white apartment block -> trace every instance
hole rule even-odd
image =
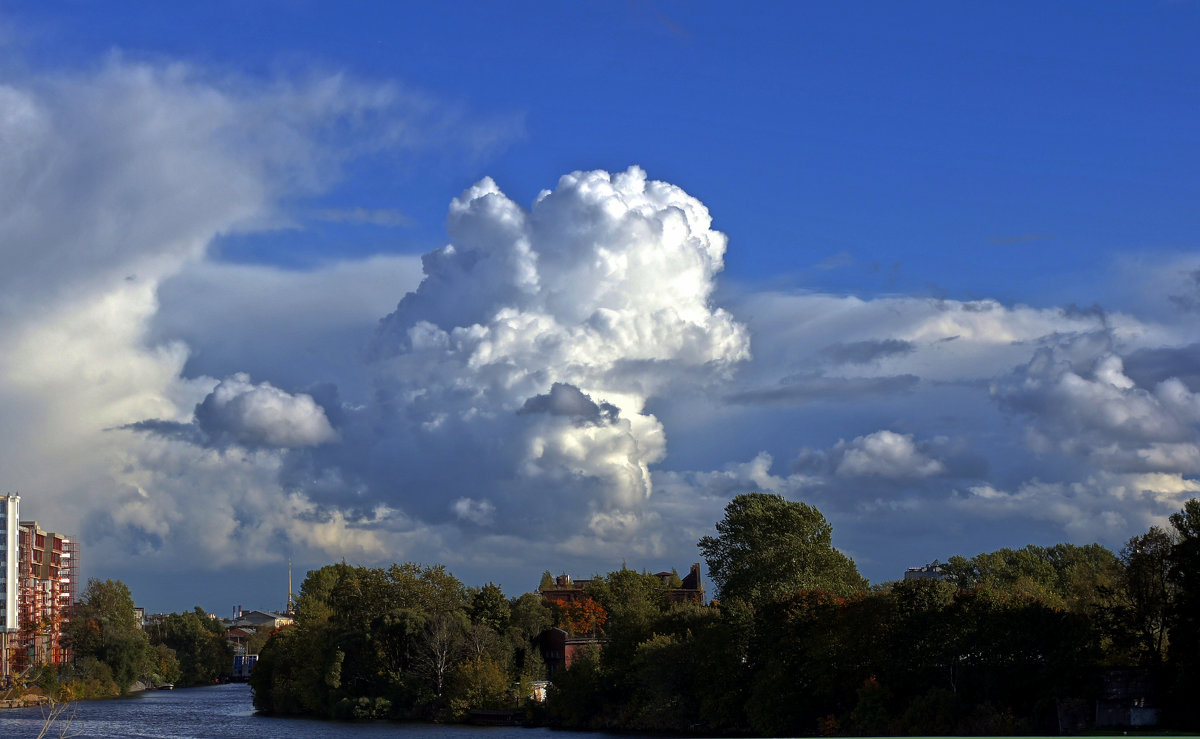
[[[0,494],[0,587],[3,599],[0,611],[0,669],[1,677],[7,677],[10,661],[10,649],[16,646],[19,623],[18,617],[19,575],[18,565],[19,559],[18,548],[20,537],[20,519],[19,510],[20,496],[16,494]]]

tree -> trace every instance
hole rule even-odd
[[[653,624],[668,608],[665,586],[657,576],[624,568],[610,573],[603,577],[592,577],[585,591],[588,596],[599,604],[606,617],[599,625],[609,637],[624,643],[623,647],[632,650],[636,645],[649,637]]]
[[[436,696],[441,696],[447,679],[463,646],[463,634],[466,625],[460,614],[441,613],[434,616],[427,622],[424,634],[424,638],[417,655],[416,665],[418,670],[428,679]]]
[[[1169,576],[1173,538],[1165,531],[1154,525],[1147,533],[1132,537],[1121,551],[1120,557],[1125,569],[1119,592],[1118,620],[1134,641],[1139,658],[1154,667],[1161,664],[1166,648],[1168,609],[1172,600],[1172,587]]]
[[[93,579],[88,583],[74,609],[66,630],[68,641],[77,659],[93,657],[108,666],[119,689],[123,694],[141,676],[152,671],[156,657],[150,647],[147,635],[141,630],[134,609],[134,602],[129,588],[120,581]]]
[[[480,588],[471,588],[469,592],[470,598],[469,613],[472,623],[485,625],[497,632],[501,633],[507,628],[511,614],[509,602],[498,585],[490,582]]]
[[[553,626],[553,614],[551,608],[542,597],[532,593],[526,593],[510,601],[510,631],[514,632],[513,641],[525,646],[545,630]]]
[[[532,593],[526,593],[510,601],[510,617],[506,637],[513,655],[514,665],[520,674],[535,680],[545,680],[545,667],[539,652],[533,642],[542,632],[553,626],[553,611],[542,596]]]
[[[1113,552],[1098,544],[1082,546],[1062,543],[1049,547],[1031,545],[1016,550],[1005,548],[968,559],[960,556],[951,557],[944,569],[962,588],[983,587],[1038,601],[1054,607],[1064,607],[1076,612],[1087,612],[1098,608],[1104,589],[1111,590],[1120,576],[1122,567]]]
[[[232,652],[229,646],[221,623],[210,616],[198,605],[193,611],[181,614],[172,613],[150,633],[152,643],[165,645],[175,652],[180,674],[179,682],[184,686],[211,684],[231,670]]]
[[[1171,515],[1169,520],[1175,532],[1175,543],[1170,556],[1169,576],[1175,592],[1175,601],[1169,610],[1170,660],[1177,674],[1175,690],[1181,723],[1191,728],[1200,727],[1200,710],[1196,706],[1195,697],[1200,689],[1200,498],[1187,501],[1181,511]]]
[[[574,634],[595,636],[604,629],[607,618],[607,611],[595,600],[588,597],[579,600],[563,604],[561,610],[564,626],[568,632]]]
[[[259,626],[254,633],[245,640],[244,648],[247,655],[255,655],[259,654],[265,645],[276,632],[276,628],[272,622]]]
[[[726,507],[724,518],[716,524],[717,537],[705,536],[698,543],[708,566],[710,579],[717,585],[720,600],[737,598],[758,606],[786,597],[800,589],[825,590],[846,596],[867,586],[851,559],[834,548],[831,543],[832,527],[817,509],[804,503],[789,501],[776,494],[751,493],[736,496]]]
[[[154,646],[152,657],[152,667],[150,677],[153,683],[157,684],[166,683],[174,683],[180,680],[181,674],[179,663],[173,650],[164,644],[158,644]]]
[[[448,690],[452,712],[461,719],[471,710],[497,710],[505,707],[509,690],[510,681],[501,666],[487,655],[469,657],[457,665],[449,681]]]

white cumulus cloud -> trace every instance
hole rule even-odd
[[[939,474],[945,471],[945,467],[939,460],[933,459],[920,451],[914,443],[912,434],[900,434],[887,430],[880,430],[869,435],[856,438],[850,442],[839,442],[833,452],[841,458],[836,462],[835,474],[844,477],[920,478]]]
[[[236,443],[252,446],[287,447],[310,446],[330,442],[338,437],[330,424],[322,407],[306,394],[291,395],[267,383],[252,384],[248,375],[240,373],[221,381],[195,409],[196,423],[209,436],[216,439],[229,439]]]
[[[645,411],[647,399],[672,387],[713,381],[750,356],[747,334],[731,315],[711,303],[716,274],[722,269],[726,237],[713,229],[707,208],[676,186],[650,180],[639,168],[620,173],[578,172],[562,177],[554,191],[542,191],[528,211],[507,198],[492,180],[483,180],[451,203],[448,230],[452,243],[424,257],[424,281],[382,322],[373,349],[377,394],[392,412],[380,421],[386,432],[372,444],[417,486],[445,476],[429,459],[466,459],[449,470],[452,490],[487,484],[497,520],[517,530],[546,529],[547,521],[571,520],[603,538],[632,536],[637,513],[652,493],[650,466],[664,457],[666,437],[660,421]],[[539,516],[529,516],[528,504],[547,500]],[[454,507],[460,518],[474,509]]]

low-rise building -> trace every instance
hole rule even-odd
[[[690,568],[688,575],[682,578],[678,587],[671,587],[671,580],[678,575],[673,572],[663,572],[655,573],[655,577],[659,578],[667,588],[665,594],[669,603],[693,602],[699,604],[704,604],[705,589],[702,582],[700,564],[695,562]],[[555,578],[553,587],[541,587],[538,592],[545,600],[560,604],[573,603],[588,597],[586,591],[590,579],[573,580],[570,575],[562,574]]]
[[[913,567],[907,568],[904,574],[904,580],[925,579],[931,579],[949,581],[954,579],[952,575],[945,571],[945,565],[936,560],[934,562],[918,567]]]
[[[572,635],[560,628],[551,628],[541,633],[537,638],[537,647],[545,664],[547,677],[551,677],[559,671],[568,668],[588,649],[598,649],[603,647],[605,640],[590,636]]]
[[[265,625],[275,629],[290,625],[294,622],[294,617],[289,615],[275,612],[267,612],[254,610],[240,612],[237,617],[226,625],[230,627],[241,627],[256,630]]]

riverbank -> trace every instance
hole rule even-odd
[[[4,696],[0,698],[0,710],[37,707],[50,703],[49,699],[36,687],[27,688],[23,694],[18,696],[9,695],[18,689],[14,687],[4,692]],[[74,703],[90,701],[106,701],[129,696],[146,691],[152,691],[158,689],[154,686],[146,684],[139,681],[133,684],[125,694],[95,695],[82,698],[74,698],[67,702]]]
[[[35,707],[48,703],[46,696],[40,695],[26,695],[15,698],[8,698],[0,699],[0,709],[5,709]]]
[[[149,690],[114,701],[83,701],[72,705],[71,733],[91,739],[124,739],[135,736],[145,739],[172,739],[201,736],[207,739],[292,739],[299,736],[318,739],[538,739],[636,739],[637,735],[618,735],[588,732],[564,734],[547,728],[489,727],[381,721],[350,722],[288,717],[268,717],[254,712],[249,686],[242,683],[165,691]],[[39,706],[3,713],[0,737],[35,737],[44,723]]]

